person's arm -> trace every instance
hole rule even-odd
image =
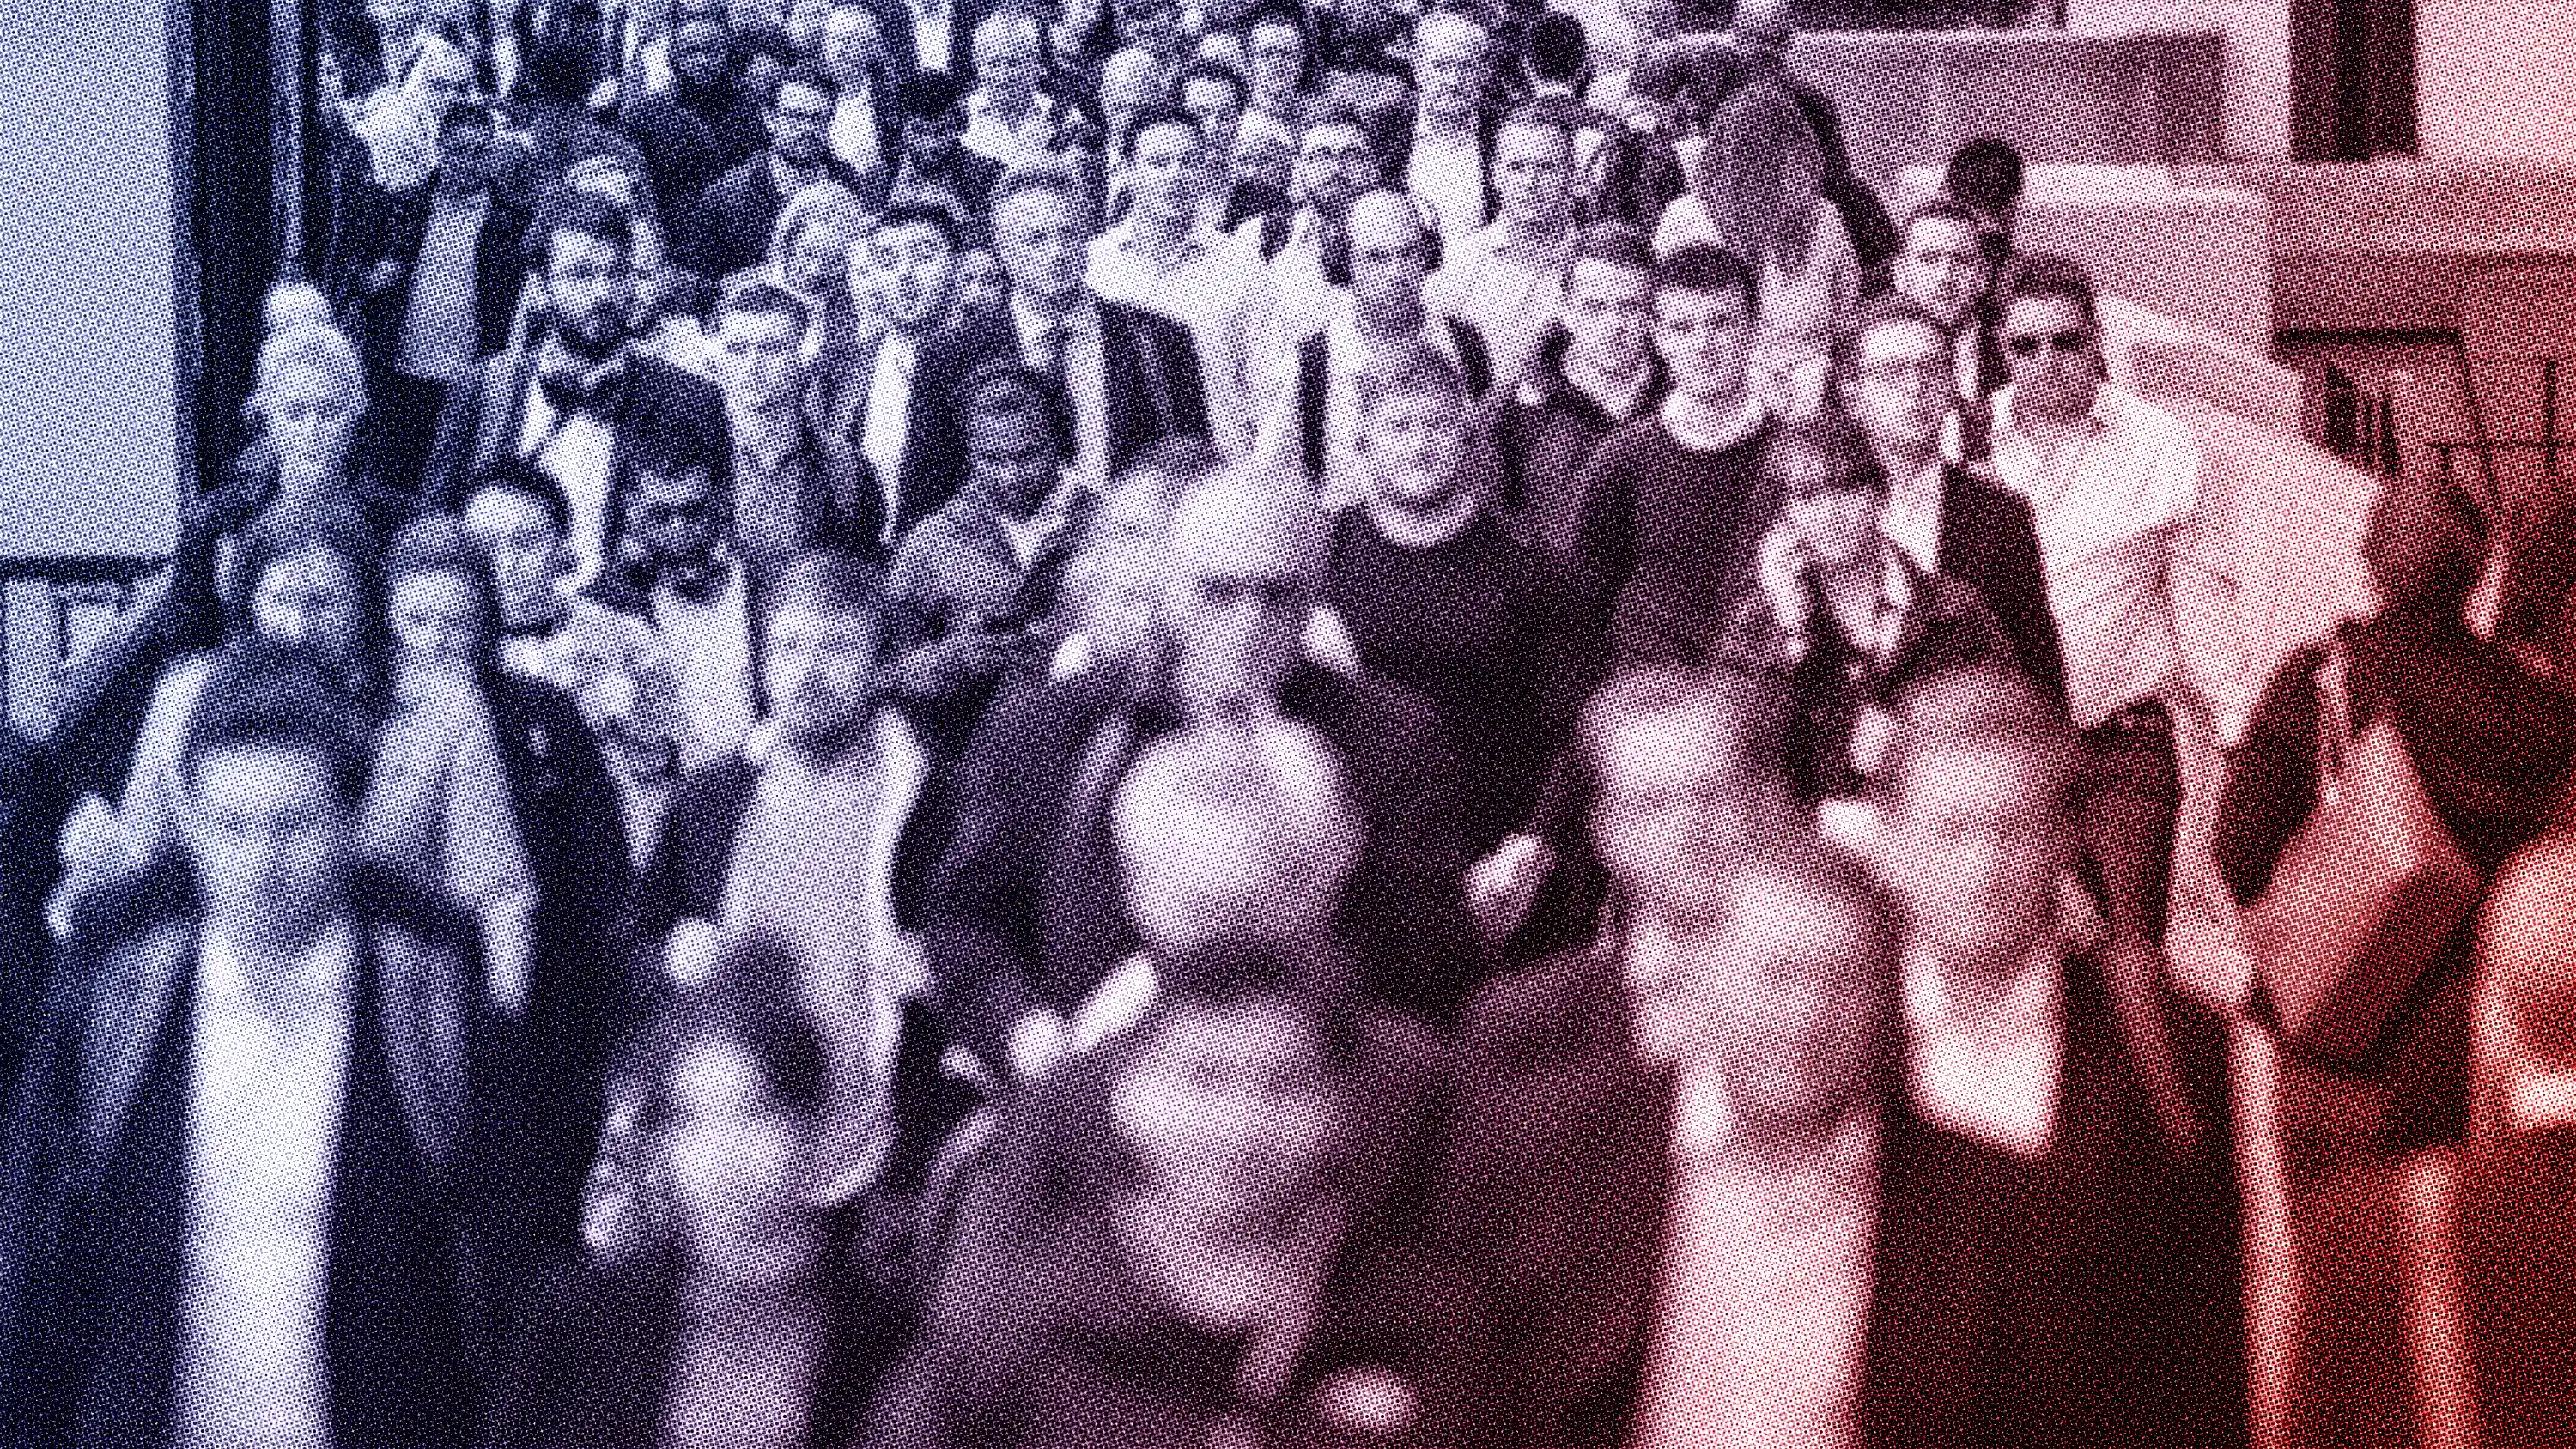
[[[473,469],[484,387],[490,372],[480,363],[464,383],[448,390],[425,465],[421,496],[426,505],[444,508],[463,506],[463,494]]]
[[[1064,739],[1046,690],[999,702],[970,744],[953,775],[953,820],[923,903],[923,934],[939,1013],[951,1036],[1004,1076],[1009,1074],[1013,1028],[1043,1003],[1036,989],[1037,968],[1026,946],[1040,909],[1045,847],[1062,807],[1061,800],[1037,798],[1076,746]]]
[[[458,709],[445,728],[450,742],[442,801],[441,870],[450,898],[475,915],[481,926],[489,1000],[505,1015],[516,1016],[526,1006],[533,962],[536,889],[508,790],[506,770],[485,709],[476,701]]]
[[[1569,585],[1573,601],[1588,626],[1606,633],[1614,605],[1634,566],[1634,483],[1618,448],[1604,447],[1596,450],[1579,483],[1582,500]]]
[[[1414,727],[1374,747],[1403,750],[1404,766],[1378,775],[1386,796],[1378,805],[1368,847],[1352,881],[1350,907],[1354,925],[1395,979],[1379,983],[1392,1002],[1435,1022],[1449,1023],[1486,976],[1487,956],[1467,903],[1467,878],[1474,859],[1465,831],[1466,778],[1449,737],[1425,714]]]
[[[2202,454],[2188,435],[2176,424],[2155,455],[2153,466],[2177,495],[2191,500],[2169,536],[2165,579],[2181,661],[2193,689],[2210,706],[2223,745],[2240,736],[2250,707],[2246,632],[2241,615],[2242,591],[2234,530],[2234,478],[2222,468],[2204,469]]]
[[[2266,890],[2280,854],[2315,806],[2317,708],[2314,677],[2322,654],[2315,645],[2293,652],[2276,670],[2237,744],[2227,751],[2227,776],[2218,804],[2213,845],[2216,861],[2239,905],[2251,905]]]

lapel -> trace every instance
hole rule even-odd
[[[537,380],[537,347],[525,344],[493,357],[484,364],[480,381],[474,461],[477,473],[507,453],[515,454],[516,435],[523,423],[529,395]]]
[[[2022,1432],[2001,1389],[1996,1342],[2003,1323],[2002,1247],[2014,1233],[2008,1209],[2021,1197],[2014,1182],[2019,1165],[2002,1153],[1922,1123],[1899,1106],[1888,1113],[1882,1141],[1880,1223],[1860,1408],[1864,1442],[1871,1445],[2004,1443]]]

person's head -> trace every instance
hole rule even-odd
[[[1618,0],[1618,11],[1642,47],[1671,39],[1679,30],[1679,0]]]
[[[603,359],[624,343],[638,301],[634,266],[634,230],[630,214],[615,203],[586,191],[568,190],[556,201],[543,221],[539,249],[541,295],[555,336],[576,354]]]
[[[2034,253],[2017,257],[2006,267],[1997,287],[1997,336],[2014,389],[2016,411],[2021,415],[2067,421],[2084,414],[2093,406],[2103,375],[2103,359],[2092,278],[2080,262],[2061,256]]]
[[[1900,457],[1924,454],[1936,448],[1957,399],[1949,333],[1937,317],[1902,294],[1890,294],[1865,305],[1854,330],[1836,353],[1839,393],[1851,415],[1877,449]]]
[[[435,122],[453,107],[475,96],[479,83],[478,67],[472,54],[453,30],[444,27],[422,31],[410,66],[402,79],[402,90],[421,116]]]
[[[1755,279],[1745,263],[1723,247],[1709,242],[1683,246],[1657,261],[1653,278],[1654,345],[1671,373],[1674,390],[1694,398],[1714,400],[1738,397],[1744,392],[1756,318]]]
[[[1020,520],[1032,516],[1056,491],[1072,453],[1070,431],[1064,422],[1066,408],[1050,379],[1012,358],[997,358],[975,367],[960,390],[967,448],[967,487],[973,496],[1004,516]]]
[[[1961,980],[2008,974],[2059,922],[2059,878],[2075,859],[2074,810],[2081,781],[2077,741],[2017,671],[1997,665],[1943,672],[1909,688],[1899,702],[1899,719],[1876,790],[1882,819],[1878,863],[1889,886],[1908,902],[1913,936]]]
[[[702,12],[682,18],[672,32],[671,61],[675,77],[689,92],[713,91],[732,77],[732,39],[726,17],[720,12]]]
[[[1496,134],[1491,170],[1501,219],[1552,232],[1571,225],[1576,216],[1575,153],[1572,132],[1561,117],[1544,112],[1523,109],[1505,120]]]
[[[1092,514],[1090,536],[1097,539],[1125,539],[1149,543],[1159,548],[1167,537],[1174,510],[1185,492],[1225,466],[1225,458],[1208,440],[1193,434],[1183,434],[1160,440],[1139,452],[1119,474]]]
[[[1896,291],[1917,304],[1954,332],[1967,325],[1987,296],[1993,277],[1978,218],[1957,200],[1940,196],[1922,204],[1909,214],[1902,229],[1902,246],[1892,270]]]
[[[1119,44],[1146,54],[1166,66],[1176,61],[1187,51],[1192,39],[1185,25],[1178,0],[1110,0]]]
[[[1468,399],[1463,381],[1451,360],[1426,343],[1417,341],[1376,350],[1354,377],[1359,413],[1358,445],[1370,476],[1372,494],[1379,503],[1403,511],[1433,513],[1451,504],[1467,487],[1459,466],[1467,434]]]
[[[763,682],[779,729],[790,742],[811,746],[844,739],[867,726],[877,703],[885,599],[882,575],[862,557],[837,550],[815,550],[799,555],[765,588],[761,663]]]
[[[1202,480],[1185,493],[1174,510],[1169,539],[1171,562],[1160,619],[1171,648],[1173,695],[1193,717],[1237,712],[1249,701],[1272,697],[1300,661],[1307,617],[1327,564],[1330,537],[1323,517],[1303,480],[1286,480],[1225,470]]]
[[[1197,203],[1207,181],[1206,146],[1200,122],[1191,112],[1175,105],[1151,107],[1136,116],[1130,127],[1128,176],[1132,214],[1167,226],[1187,228],[1195,216]]]
[[[1089,245],[1094,232],[1090,201],[1075,170],[1065,164],[1035,164],[1007,172],[994,186],[990,207],[994,251],[1014,291],[1041,308],[1068,308],[1078,301],[1086,285]]]
[[[1180,74],[1177,98],[1180,106],[1196,119],[1210,156],[1222,159],[1231,154],[1250,96],[1241,71],[1221,61],[1200,59],[1185,67]]]
[[[357,821],[372,764],[357,706],[325,665],[301,648],[252,640],[221,655],[188,720],[179,756],[186,795],[180,814],[180,838],[208,917],[245,944],[295,946],[344,907],[348,875],[355,859]]]
[[[1568,337],[1568,358],[1582,360],[1599,373],[1624,377],[1645,364],[1653,325],[1652,278],[1656,263],[1644,229],[1625,222],[1602,222],[1578,230],[1566,267],[1558,320]]]
[[[492,110],[476,102],[460,102],[447,108],[439,120],[437,170],[442,183],[458,191],[486,190],[493,182],[495,126]]]
[[[1579,83],[1585,71],[1588,59],[1588,39],[1582,22],[1573,16],[1559,12],[1550,12],[1539,17],[1531,26],[1528,34],[1527,61],[1532,78],[1544,84],[1570,86]]]
[[[1163,102],[1165,92],[1163,64],[1147,51],[1132,47],[1116,51],[1101,67],[1097,93],[1101,116],[1106,123],[1112,156],[1122,157],[1136,115]]]
[[[822,32],[820,53],[823,65],[845,90],[866,83],[885,62],[885,40],[882,25],[875,12],[863,3],[836,3],[827,11]]]
[[[560,483],[549,473],[529,462],[504,456],[478,477],[462,502],[463,525],[488,558],[500,617],[506,627],[535,626],[553,617],[557,607],[557,584],[569,568],[570,507]]]
[[[373,673],[385,657],[384,596],[376,538],[364,516],[344,498],[315,495],[272,510],[244,535],[235,559],[233,613],[238,631],[309,650],[331,667],[352,679]]]
[[[1294,195],[1329,219],[1340,220],[1362,194],[1381,183],[1384,167],[1376,142],[1362,119],[1347,107],[1320,108],[1301,128],[1293,177]]]
[[[1296,95],[1303,86],[1308,59],[1308,45],[1304,26],[1295,14],[1270,9],[1254,17],[1246,27],[1247,79],[1254,95],[1274,106]]]
[[[961,81],[942,72],[923,70],[906,78],[899,92],[903,144],[907,160],[915,168],[928,174],[942,171],[956,155],[965,126],[963,107],[965,88]]]
[[[523,15],[523,62],[520,88],[523,94],[558,105],[580,106],[598,83],[604,69],[604,14],[595,0],[533,0]]]
[[[1491,37],[1484,23],[1460,10],[1438,9],[1424,16],[1416,26],[1414,72],[1419,107],[1424,117],[1440,122],[1454,122],[1471,114],[1481,101],[1487,83]]]
[[[1944,192],[1971,210],[1980,219],[1981,231],[1991,239],[1999,239],[2007,250],[2016,225],[2026,176],[2022,157],[2011,144],[1995,138],[1980,138],[1961,145],[1945,166]]]
[[[717,304],[710,326],[720,378],[729,408],[739,417],[761,416],[794,407],[800,395],[803,343],[811,317],[805,301],[772,281],[752,280],[729,287]]]
[[[792,40],[772,21],[736,27],[730,54],[739,94],[754,98],[765,105],[773,97],[778,80],[802,58]]]
[[[263,340],[303,327],[331,327],[337,323],[328,297],[318,285],[304,281],[283,281],[271,286],[262,301]]]
[[[1247,113],[1237,128],[1228,158],[1230,174],[1237,179],[1287,196],[1295,185],[1297,142],[1293,134],[1267,114]]]
[[[1779,61],[1793,40],[1795,32],[1793,0],[1739,0],[1729,29],[1732,47],[1742,54],[1766,61]]]
[[[1785,771],[1784,725],[1774,692],[1748,674],[1728,668],[1697,670],[1658,666],[1622,670],[1591,697],[1578,717],[1574,748],[1588,799],[1587,832],[1610,880],[1629,912],[1682,922],[1704,922],[1721,907],[1725,875],[1731,863],[1797,817]]]
[[[1418,199],[1408,192],[1382,188],[1365,193],[1352,203],[1348,217],[1349,278],[1353,316],[1387,334],[1405,334],[1420,328],[1424,306],[1422,286],[1432,270],[1435,230]]]
[[[1696,192],[1730,245],[1748,257],[1794,256],[1803,264],[1803,230],[1816,210],[1823,180],[1822,152],[1803,111],[1786,89],[1757,82],[1737,88],[1714,118],[1710,143],[1702,154]]]
[[[829,71],[806,61],[781,69],[767,91],[764,124],[774,154],[787,165],[802,169],[820,165],[828,154],[830,127],[837,108],[839,86]]]
[[[304,325],[275,334],[261,345],[250,406],[275,452],[282,481],[295,489],[334,486],[345,476],[358,425],[368,406],[364,363],[346,335],[329,325]]]
[[[960,238],[957,220],[945,207],[907,202],[889,208],[879,216],[868,243],[879,295],[894,326],[909,336],[920,336],[944,320],[956,305]]]
[[[2483,578],[2489,558],[2489,533],[2484,514],[2475,501],[2453,482],[2402,477],[2383,480],[2368,520],[2361,551],[2385,607],[2434,606],[2457,610]]]
[[[1024,11],[1006,6],[987,16],[976,28],[973,44],[978,78],[997,104],[1014,107],[1025,104],[1035,92],[1044,69],[1043,43],[1040,22]]]
[[[1875,559],[1880,541],[1878,522],[1889,484],[1859,430],[1841,411],[1828,407],[1805,417],[1783,420],[1766,439],[1761,466],[1764,485],[1782,499],[1783,516],[1819,566],[1830,571],[1853,567]]]
[[[644,1037],[641,1127],[666,1178],[683,1257],[694,1271],[743,1280],[791,1280],[814,1268],[822,1188],[821,1139],[831,1088],[830,1060],[822,1038],[790,985],[804,976],[800,958],[783,944],[758,936],[731,946],[711,981],[672,995]]]
[[[788,0],[783,19],[785,32],[800,58],[818,59],[823,51],[829,14],[834,7],[834,0]]]
[[[444,513],[428,513],[407,524],[388,551],[384,567],[388,620],[400,667],[469,680],[481,670],[498,625],[495,592],[487,557],[459,518]]]
[[[613,464],[628,533],[646,563],[656,568],[702,566],[714,560],[731,527],[728,499],[717,481],[717,464],[706,441],[681,433],[663,430],[620,441]]]
[[[1008,296],[1009,280],[998,256],[991,247],[977,247],[961,253],[956,264],[957,304],[962,309],[981,310],[1000,306]]]
[[[850,251],[871,223],[867,206],[855,192],[835,181],[806,187],[787,202],[773,225],[770,255],[776,274],[801,296],[818,300],[845,290],[849,282]]]
[[[1092,658],[1120,660],[1141,657],[1150,643],[1166,565],[1158,533],[1099,536],[1067,564],[1062,591],[1065,616],[1088,642]]]
[[[423,8],[420,0],[367,0],[365,8],[370,24],[374,27],[380,39],[391,40],[407,36],[421,24]]]

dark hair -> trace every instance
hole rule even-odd
[[[779,61],[783,67],[793,66],[799,60],[799,53],[792,39],[778,26],[762,24],[732,30],[729,51],[729,68],[738,78],[754,58],[765,57]]]
[[[1995,289],[1995,313],[2000,318],[2015,302],[2026,299],[2062,299],[2075,303],[2089,326],[2098,324],[2094,281],[2083,264],[2070,257],[2045,253],[2026,253],[2017,256],[2004,269]]]
[[[2485,516],[2475,501],[2455,483],[2394,477],[2384,481],[2370,511],[2361,555],[2389,605],[2434,604],[2457,606],[2479,584],[2489,558],[2490,538]]]
[[[1034,416],[1046,422],[1062,456],[1070,459],[1078,450],[1072,408],[1059,387],[1043,373],[1019,361],[1016,356],[992,357],[972,368],[958,390],[961,417],[970,445],[973,427],[979,419],[1012,419]]]
[[[1826,458],[1839,464],[1842,472],[1860,486],[1884,494],[1890,483],[1862,431],[1846,412],[1830,401],[1808,415],[1783,419],[1775,423],[1762,448],[1766,474],[1771,459],[1788,454]]]
[[[722,498],[727,474],[712,443],[687,427],[665,426],[619,436],[613,449],[611,465],[612,497],[624,495],[646,477],[672,478],[703,470],[710,478],[710,487]]]
[[[886,602],[885,578],[876,566],[856,553],[832,547],[804,550],[791,558],[766,585],[761,607],[764,617],[775,617],[787,604],[810,605],[835,615],[863,615],[882,623]]]
[[[831,1085],[829,1059],[820,1031],[799,1002],[794,986],[806,973],[798,952],[772,937],[757,936],[729,945],[715,975],[702,985],[671,994],[645,1032],[640,1059],[645,1083],[641,1121],[646,1131],[658,1131],[669,1123],[671,1074],[693,1051],[718,1045],[737,1048],[757,1066],[770,1098],[808,1125],[820,1120],[828,1106]]]
[[[243,536],[237,554],[231,610],[234,630],[244,634],[255,633],[251,605],[268,571],[278,563],[317,548],[338,556],[354,575],[362,613],[362,649],[370,687],[380,681],[388,646],[380,537],[364,513],[346,498],[328,495],[285,500],[274,506]]]
[[[448,105],[439,118],[437,133],[441,141],[454,131],[470,127],[491,132],[498,128],[492,108],[480,101],[460,100]]]
[[[890,206],[879,215],[870,231],[872,237],[907,225],[927,225],[938,231],[946,240],[952,252],[962,251],[964,239],[958,219],[948,208],[923,202],[901,202]]]
[[[1180,126],[1189,130],[1198,142],[1204,143],[1206,139],[1205,127],[1195,114],[1176,103],[1165,102],[1150,105],[1140,110],[1129,123],[1127,131],[1127,144],[1131,154],[1136,143],[1149,129],[1159,126]]]
[[[965,98],[966,90],[962,82],[944,72],[924,70],[913,73],[902,82],[897,97],[897,112],[904,117],[940,119],[955,111]]]
[[[1570,284],[1577,264],[1587,260],[1596,261],[1652,276],[1658,268],[1650,237],[1644,228],[1625,221],[1603,221],[1579,228],[1575,234],[1562,277]]]
[[[633,218],[628,209],[612,200],[578,188],[565,188],[557,194],[532,233],[531,258],[541,270],[552,264],[557,237],[567,234],[588,236],[607,243],[622,254],[631,255],[634,248]]]
[[[1202,56],[1192,60],[1179,71],[1173,87],[1173,96],[1179,97],[1185,94],[1187,85],[1194,80],[1215,80],[1230,86],[1234,91],[1238,108],[1248,105],[1249,98],[1249,80],[1234,66],[1216,57]]]
[[[1319,102],[1304,109],[1296,129],[1296,136],[1300,143],[1315,131],[1331,127],[1347,127],[1357,130],[1383,162],[1384,149],[1380,136],[1365,117],[1354,107],[1346,102],[1336,100]]]
[[[1570,82],[1580,75],[1588,59],[1588,38],[1582,22],[1571,15],[1550,10],[1533,22],[1526,36],[1530,68],[1540,78],[1554,82]]]
[[[1503,129],[1514,127],[1532,128],[1551,132],[1564,139],[1570,148],[1573,144],[1575,127],[1562,112],[1540,104],[1524,103],[1506,112],[1496,127],[1497,139]]]
[[[1741,258],[1725,247],[1710,241],[1685,245],[1662,257],[1655,265],[1652,280],[1656,293],[1679,290],[1717,292],[1733,290],[1744,299],[1748,316],[1758,316],[1758,282],[1753,272]]]
[[[771,109],[776,109],[780,92],[788,85],[800,85],[819,91],[836,104],[839,98],[838,82],[819,63],[798,59],[784,67],[762,100]]]
[[[550,473],[534,463],[505,453],[475,476],[446,505],[461,511],[478,494],[490,489],[510,493],[538,502],[558,534],[569,535],[572,526],[570,502],[560,482]]]
[[[710,317],[711,327],[729,315],[777,315],[792,319],[800,336],[811,323],[811,310],[804,300],[777,283],[754,276],[724,287]]]
[[[1979,222],[1999,222],[2021,196],[2025,180],[2025,167],[2018,150],[2003,140],[1986,136],[1966,142],[1954,152],[1946,165],[1944,191],[1980,214]]]
[[[1836,372],[1848,376],[1856,368],[1862,345],[1867,337],[1880,328],[1899,325],[1916,326],[1929,330],[1947,342],[1952,330],[1918,303],[1898,292],[1890,291],[1863,304],[1851,328],[1836,339],[1833,355]]]
[[[1741,667],[1719,664],[1704,668],[1669,665],[1630,666],[1617,672],[1585,702],[1577,718],[1572,745],[1586,799],[1598,799],[1607,749],[1620,732],[1637,721],[1685,713],[1705,713],[1729,736],[1733,744],[1732,777],[1745,784],[1771,786],[1784,799],[1791,789],[1783,767],[1787,723],[1780,693]]]
[[[193,785],[198,764],[207,755],[225,750],[278,749],[310,753],[323,761],[342,806],[353,808],[366,794],[374,760],[363,710],[324,662],[308,648],[254,637],[239,641],[219,655],[188,719],[178,758],[183,775]]]

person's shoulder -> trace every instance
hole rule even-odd
[[[1190,344],[1190,332],[1186,325],[1162,314],[1141,306],[1104,299],[1095,299],[1105,321],[1151,336],[1159,345]]]
[[[460,974],[477,929],[474,922],[462,907],[420,881],[412,872],[374,858],[361,858],[351,878],[351,898],[381,953],[400,953],[402,960],[385,963],[439,976]]]
[[[1604,435],[1592,454],[1590,471],[1637,471],[1651,461],[1667,458],[1672,454],[1674,446],[1658,415],[1650,411],[1616,426]]]
[[[1468,1001],[1458,1033],[1460,1053],[1470,1072],[1483,1075],[1572,1058],[1599,1043],[1607,1035],[1626,1031],[1616,976],[1616,953],[1605,943],[1591,943],[1550,956],[1494,977]]]

